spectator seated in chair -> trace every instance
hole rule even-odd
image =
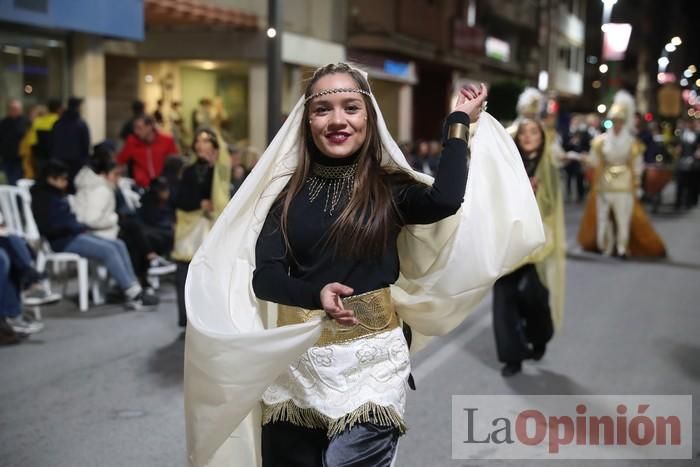
[[[109,152],[101,149],[99,144],[96,148],[91,167],[83,167],[76,177],[75,182],[77,190],[73,205],[78,220],[87,225],[95,235],[112,240],[119,238],[126,244],[133,267],[142,286],[147,286],[147,275],[162,275],[174,273],[176,268],[174,264],[167,261],[158,255],[146,233],[144,224],[134,215],[120,216],[117,212],[117,197],[120,169],[113,161]]]
[[[33,256],[28,244],[20,237],[7,232],[0,214],[0,345],[9,345],[19,343],[20,337],[36,333],[42,330],[44,326],[41,322],[30,320],[22,314],[22,305],[37,306],[56,302],[60,300],[60,295],[52,293],[45,286],[40,275],[33,265]]]
[[[126,246],[121,240],[109,239],[92,234],[88,226],[78,221],[69,204],[66,194],[68,186],[68,168],[59,161],[52,160],[47,165],[43,175],[37,184],[32,187],[32,210],[40,233],[49,243],[53,251],[74,253],[104,265],[125,295],[125,305],[127,309],[139,309],[143,305],[153,305],[157,304],[153,297],[145,294],[134,272]]]

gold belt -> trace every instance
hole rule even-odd
[[[283,305],[279,306],[277,325],[280,326],[303,323],[316,317],[329,318],[324,324],[320,338],[315,345],[322,346],[346,342],[381,333],[399,327],[399,320],[394,308],[389,288],[385,288],[349,297],[342,299],[344,308],[352,310],[359,324],[348,326],[342,325],[333,320],[322,310],[309,310]]]

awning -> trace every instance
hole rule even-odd
[[[201,3],[195,0],[144,0],[145,21],[147,26],[222,26],[245,30],[259,30],[258,15],[246,13],[234,8]]]

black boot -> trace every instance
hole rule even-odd
[[[546,351],[546,344],[542,344],[541,346],[534,346],[532,351],[532,355],[531,358],[536,361],[537,361],[541,360],[544,355]]]
[[[501,370],[501,375],[504,377],[510,377],[515,375],[520,372],[521,372],[522,368],[522,362],[507,362]]]

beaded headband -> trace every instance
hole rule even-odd
[[[315,93],[309,96],[305,99],[304,104],[307,104],[311,99],[322,96],[337,93],[351,92],[364,94],[369,97],[371,96],[371,93],[362,89],[358,88],[333,88],[331,89],[325,89]]]

